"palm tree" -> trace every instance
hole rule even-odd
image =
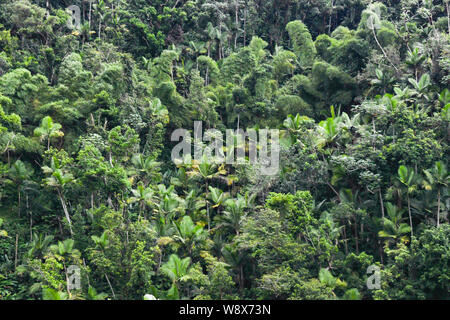
[[[403,186],[406,192],[407,197],[408,209],[409,220],[411,231],[411,238],[413,235],[413,229],[411,211],[411,201],[410,196],[416,191],[417,187],[418,175],[415,174],[414,170],[403,165],[401,165],[398,170],[398,179]]]
[[[62,261],[63,266],[66,277],[66,283],[69,284],[69,277],[67,268],[66,261],[74,260],[78,260],[81,255],[80,251],[74,248],[75,241],[72,239],[67,239],[63,241],[58,241],[58,244],[50,246],[50,251],[54,253],[58,261]],[[70,299],[72,296],[69,287],[67,289]]]
[[[375,71],[376,77],[376,79],[372,79],[370,83],[374,86],[372,87],[377,87],[383,90],[383,94],[385,94],[387,90],[391,87],[394,82],[395,84],[395,77],[391,76],[388,72],[384,72],[381,70],[377,68]]]
[[[69,296],[68,293],[61,291],[56,290],[52,288],[43,288],[42,291],[42,296],[43,300],[68,300]]]
[[[33,257],[42,258],[49,247],[54,237],[50,235],[45,236],[42,234],[36,235],[38,234],[33,234],[33,239],[29,244],[30,248],[27,254],[28,254],[29,257]]]
[[[287,129],[289,141],[288,139],[288,146],[290,146],[296,143],[297,142],[301,143],[301,141],[297,139],[298,134],[301,133],[301,121],[307,119],[309,119],[305,116],[301,116],[297,113],[296,116],[290,115],[284,120],[283,125]]]
[[[414,69],[415,80],[418,81],[418,70],[421,64],[425,61],[426,57],[425,55],[421,55],[418,48],[414,48],[414,50],[410,51],[408,51],[408,57],[405,61],[406,64]]]
[[[361,295],[358,290],[359,289],[353,288],[348,290],[347,290],[342,298],[342,299],[347,300],[361,300]]]
[[[428,88],[431,84],[431,79],[429,74],[425,73],[426,74],[423,74],[419,80],[419,81],[414,80],[416,79],[410,78],[408,79],[409,83],[413,85],[414,89],[411,94],[413,94],[419,98],[424,98],[429,101],[429,98],[427,94]]]
[[[379,231],[379,236],[383,238],[388,238],[388,240],[400,240],[404,242],[407,241],[406,233],[410,232],[410,227],[406,223],[402,223],[403,217],[402,219],[403,211],[396,206],[389,202],[386,202],[386,208],[387,214],[389,218],[382,218],[383,224],[383,230]]]
[[[210,162],[204,154],[200,163],[195,163],[191,166],[193,170],[188,173],[188,174],[196,176],[200,176],[204,180],[206,193],[205,196],[207,207],[207,215],[208,231],[210,231],[211,225],[210,221],[209,204],[207,200],[209,197],[209,190],[208,181],[215,177],[219,176],[221,174],[226,172],[222,167],[218,168],[214,163]]]
[[[73,235],[72,226],[70,216],[68,211],[67,206],[63,193],[64,187],[71,182],[75,180],[72,174],[65,171],[59,168],[59,166],[52,156],[51,163],[51,167],[45,166],[42,167],[44,173],[51,175],[44,180],[46,185],[55,188],[57,192],[60,201],[66,218],[68,222],[71,235]]]
[[[170,184],[179,187],[187,187],[190,189],[194,189],[195,187],[193,182],[195,180],[191,172],[187,172],[185,167],[179,167],[175,174],[174,175],[170,180]]]
[[[172,285],[168,292],[169,297],[176,300],[179,299],[180,283],[189,279],[190,279],[190,270],[189,266],[191,261],[192,260],[188,257],[181,259],[176,254],[172,254],[169,258],[169,260],[161,266],[161,272],[168,277],[169,277],[172,282]]]
[[[56,137],[60,137],[64,136],[64,133],[59,130],[63,127],[58,123],[54,123],[51,117],[50,116],[46,116],[41,120],[41,124],[40,127],[35,128],[34,133],[35,136],[39,137],[41,141],[47,139],[47,149],[49,150],[50,146],[50,142],[51,138]]]
[[[244,251],[240,250],[236,245],[225,245],[222,249],[222,254],[225,261],[228,264],[235,270],[237,271],[237,275],[239,286],[239,291],[242,292],[244,288],[244,280],[245,282],[244,273],[244,264],[246,260],[246,256]]]
[[[100,237],[96,236],[97,235],[92,235],[91,238],[93,240],[97,247],[99,247],[103,252],[109,243],[107,231],[104,231]]]
[[[193,189],[189,191],[185,197],[184,201],[185,211],[188,214],[192,214],[196,213],[204,207],[205,207],[206,203],[204,199],[199,194],[198,196],[198,191],[197,189]]]
[[[164,185],[160,184],[158,187],[157,193],[155,194],[155,198],[160,202],[155,204],[157,213],[165,217],[169,220],[178,212],[184,212],[185,208],[184,200],[177,195],[174,191],[174,186],[171,185],[168,189]]]
[[[320,146],[324,146],[329,143],[331,143],[336,139],[340,132],[339,124],[341,121],[341,116],[335,116],[334,109],[331,105],[331,110],[332,116],[323,121],[320,122],[317,128],[319,132],[319,137],[315,143]]]
[[[439,227],[440,221],[441,194],[441,191],[446,189],[448,186],[450,178],[450,174],[447,170],[446,165],[440,161],[437,161],[432,169],[428,170],[423,170],[426,178],[423,182],[425,189],[430,190],[434,188],[437,190],[437,227]]]
[[[240,232],[241,225],[244,217],[245,217],[244,210],[246,207],[246,202],[244,197],[238,195],[238,199],[228,199],[225,203],[226,209],[223,213],[223,215],[219,217],[219,227],[223,227],[230,228],[234,230],[237,236],[239,236]]]
[[[394,87],[395,96],[392,98],[395,99],[397,101],[403,101],[406,103],[411,103],[414,101],[411,97],[413,93],[413,90],[408,87],[401,89],[398,87]]]
[[[153,222],[153,225],[155,229],[157,237],[159,238],[163,238],[170,239],[171,242],[171,240],[170,236],[174,233],[174,228],[172,224],[169,222],[173,221],[168,217],[167,217],[162,214],[158,214],[155,218]]]
[[[62,242],[60,241],[59,240],[57,245],[54,245],[50,246],[50,250],[56,254],[61,255],[59,256],[66,257],[72,255],[79,255],[79,251],[76,249],[74,249],[74,245],[75,241],[72,239],[67,239]]]
[[[21,191],[23,182],[27,181],[32,175],[34,170],[31,168],[27,168],[27,167],[21,160],[17,160],[10,168],[8,173],[11,178],[16,186],[17,186],[18,200],[18,215],[20,218],[21,199]]]
[[[222,191],[222,190],[210,186],[209,189],[211,192],[210,194],[212,202],[214,203],[213,208],[216,208],[222,205],[227,198],[228,197],[228,193]]]
[[[337,288],[345,288],[347,285],[347,283],[338,278],[333,276],[331,272],[327,269],[322,267],[319,271],[319,273],[318,277],[320,282],[328,287],[332,290],[332,294],[335,298],[336,297],[335,290]],[[344,299],[353,300],[358,300],[360,297],[358,290],[355,288],[347,290],[344,294]]]
[[[177,234],[174,239],[181,242],[182,244],[186,246],[189,255],[191,255],[196,242],[203,240],[206,236],[203,227],[199,225],[195,225],[192,220],[190,216],[184,216],[181,222],[173,221]]]
[[[138,184],[137,189],[131,189],[133,196],[134,197],[130,197],[127,201],[129,203],[134,203],[138,202],[139,204],[139,217],[141,216],[142,210],[144,210],[146,205],[153,203],[154,193],[154,191],[150,188],[145,188],[142,184]]]
[[[146,157],[141,154],[134,154],[131,160],[133,165],[133,169],[129,172],[132,174],[133,178],[137,176],[142,176],[144,185],[147,185],[150,181],[159,182],[161,178],[161,173],[160,175],[159,170],[161,163],[156,161],[151,157]]]
[[[228,192],[224,192],[221,190],[220,189],[209,186],[210,194],[210,199],[212,202],[212,207],[213,209],[217,209],[217,215],[219,212],[219,207],[221,207],[225,202],[229,196],[229,194]]]
[[[94,287],[90,286],[89,287],[87,297],[86,299],[89,300],[104,300],[106,299],[108,295],[107,294],[102,292],[103,293],[97,293],[96,289]]]

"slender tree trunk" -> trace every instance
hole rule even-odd
[[[209,188],[208,190],[208,184],[207,180],[205,181],[206,187],[206,199],[207,213],[208,230],[209,233],[210,229],[210,216],[209,207],[209,203],[207,199],[209,194],[208,192]]]
[[[375,28],[373,26],[372,30],[374,38],[378,46],[382,52],[387,61],[392,65],[397,72],[398,72],[398,69],[392,62],[388,57],[386,53],[383,48],[379,42],[375,32]]]
[[[410,224],[411,232],[411,239],[412,241],[413,233],[412,217],[411,215],[410,200],[409,194],[408,196],[408,200],[407,198],[408,204],[408,211]]]
[[[110,208],[111,208],[115,209],[113,204],[112,201],[111,197],[112,196],[108,195],[107,202]]]
[[[360,233],[361,239],[363,242],[364,238],[363,240],[364,236],[364,224],[365,223],[361,222],[360,227]],[[366,238],[367,241],[365,242],[368,242],[368,238]]]
[[[220,21],[219,24],[219,33],[220,35],[218,39],[218,45],[219,59],[217,60],[221,60],[222,56],[222,43],[221,39],[222,33],[221,29],[222,25]]]
[[[88,287],[92,286],[90,284],[89,276],[87,276]],[[83,257],[83,264],[85,268],[87,268],[86,265],[85,259]]]
[[[348,255],[348,246],[347,242],[346,229],[345,224],[343,229],[344,237],[344,242],[346,255]]]
[[[386,217],[385,216],[384,211],[384,205],[382,196],[381,187],[379,190],[380,205],[381,207],[382,218]]]
[[[67,269],[65,264],[63,261],[63,267],[65,275],[66,281],[66,289],[69,297],[69,301],[71,297],[72,297],[69,285],[69,277],[67,273]]]
[[[99,39],[101,39],[101,18],[99,18],[98,34]]]
[[[89,31],[91,27],[91,19],[92,5],[92,1],[89,1],[89,13],[88,15]]]
[[[438,189],[438,202],[437,206],[438,204],[437,213],[437,227],[439,227],[440,223],[440,204],[441,200],[440,189]],[[447,5],[448,7],[448,2]]]
[[[17,268],[18,256],[18,239],[19,235],[17,234],[16,233],[15,249],[15,269]]]
[[[110,288],[114,299],[116,298],[113,288],[106,273],[104,274],[108,284]]]
[[[448,30],[449,35],[450,33],[450,16],[449,3],[447,0],[446,4],[447,18]]]
[[[236,50],[237,46],[237,42],[239,30],[238,24],[239,26],[238,14],[239,8],[239,4],[238,0],[235,0],[235,24],[236,32],[234,42],[234,47]]]
[[[175,9],[178,4],[179,0],[177,0],[175,4],[172,9],[172,10]]]
[[[63,234],[64,234],[62,229],[61,218],[59,217],[57,218],[60,231],[61,236],[63,236]]]
[[[328,28],[328,35],[332,34],[331,33],[331,26],[332,18],[333,10],[334,2],[335,1],[331,0],[331,8],[329,17]]]
[[[46,0],[46,17],[48,18],[50,14],[50,5],[49,0]]]
[[[243,44],[245,47],[246,43],[246,22],[247,14],[247,10],[245,7],[244,12],[244,26],[243,30],[244,34],[243,37],[244,39],[243,38],[244,44]]]
[[[240,275],[239,278],[239,289],[242,294],[244,287],[244,278],[243,265],[241,264],[239,268]]]
[[[32,228],[33,224],[32,211],[29,210],[29,202],[28,195],[26,195],[26,203],[27,213],[29,214],[30,218],[30,243],[32,240]]]
[[[381,264],[383,264],[383,249],[381,244],[379,240],[378,239],[378,243],[380,258]]]
[[[19,219],[21,215],[21,209],[20,211],[21,205],[21,194],[20,189],[21,187],[19,183],[18,188],[18,215]]]
[[[62,205],[65,216],[68,221],[69,225],[69,227],[71,235],[73,235],[72,226],[71,220],[68,211],[64,198],[60,189],[58,187],[57,192],[58,190],[58,196],[60,200],[61,204]]]

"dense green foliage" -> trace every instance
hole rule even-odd
[[[450,97],[449,0],[409,0],[372,2],[368,0],[149,0],[69,0],[0,0],[0,299],[143,299],[151,294],[160,299],[449,299],[450,279],[449,173]],[[262,176],[250,165],[216,165],[206,161],[177,166],[170,160],[173,130],[180,127],[192,130],[194,121],[202,121],[205,128],[276,128],[281,130],[280,172],[274,176]],[[372,290],[366,286],[367,270],[372,264],[380,268],[381,288]],[[72,4],[81,7],[81,28],[70,29],[67,23],[71,16],[64,9]],[[68,289],[69,267],[75,265],[81,269],[81,289]]]

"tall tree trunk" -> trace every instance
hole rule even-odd
[[[382,218],[386,217],[385,216],[384,211],[384,205],[381,191],[381,187],[379,190],[380,205],[381,207]]]
[[[21,187],[19,183],[18,186],[18,216],[20,219],[21,213],[21,209],[20,211],[21,205],[21,191],[20,193],[21,189],[20,191]]]
[[[244,287],[244,278],[243,265],[241,264],[239,268],[239,289],[242,294]]]
[[[243,38],[244,44],[242,45],[246,46],[246,22],[247,14],[247,10],[245,7],[244,12],[244,25],[243,29],[244,35],[243,34],[244,40]]]
[[[408,196],[408,200],[407,198],[408,204],[408,211],[410,224],[411,232],[411,239],[412,241],[413,233],[412,217],[411,215],[410,200],[409,194]]]
[[[446,2],[447,19],[448,28],[448,32],[450,35],[450,14],[449,5],[449,1]]]
[[[387,61],[392,65],[397,72],[398,72],[398,69],[392,62],[388,57],[386,53],[383,48],[379,42],[375,32],[375,27],[373,26],[372,30],[374,38],[378,46],[382,52]]]
[[[71,219],[70,218],[66,204],[61,190],[59,188],[57,189],[59,200],[60,198],[61,205],[62,205],[65,216],[68,221],[69,225],[69,227],[71,235],[73,235]]]
[[[331,28],[332,16],[333,12],[334,2],[335,1],[331,0],[331,8],[329,16],[328,29],[328,35],[331,35]]]
[[[116,298],[115,293],[108,277],[106,273],[104,274],[108,284],[110,288],[114,299]]]
[[[92,5],[92,1],[89,1],[89,13],[88,15],[89,31],[91,27],[91,19]]]
[[[69,284],[70,283],[68,274],[67,273],[67,269],[65,264],[63,261],[63,267],[66,280],[65,283],[66,281],[66,289],[69,297],[69,301],[71,297],[72,297]]]
[[[99,16],[99,21],[98,32],[98,36],[100,40],[101,38],[101,19]]]
[[[30,218],[30,229],[29,227],[30,233],[30,243],[32,240],[32,228],[33,224],[32,211],[29,210],[29,199],[27,194],[26,196],[26,203],[27,213],[29,214]]]
[[[440,224],[439,219],[440,221],[440,204],[441,200],[440,189],[438,189],[438,202],[437,206],[438,204],[437,213],[437,226],[438,228]],[[448,7],[448,2],[447,5]]]
[[[344,239],[345,249],[346,255],[348,255],[348,246],[347,242],[346,229],[345,224],[343,230],[344,235]]]
[[[50,14],[50,4],[49,0],[46,0],[46,17],[48,18]]]
[[[210,230],[210,219],[209,204],[208,199],[209,191],[208,193],[209,187],[208,189],[208,184],[207,180],[205,181],[206,187],[206,197],[205,201],[206,199],[207,213],[207,217],[208,229],[208,233]]]
[[[378,243],[380,258],[381,264],[383,264],[383,249],[381,244],[379,240],[378,239]]]
[[[14,266],[15,264],[15,269],[17,268],[18,256],[18,239],[19,235],[17,234],[16,233],[15,249],[15,259]]]
[[[357,221],[355,216],[355,223],[354,227],[355,237],[356,253],[357,254],[359,254],[359,241],[358,236],[357,225]]]
[[[239,30],[238,24],[239,25],[238,13],[239,9],[239,4],[238,0],[235,0],[235,24],[236,32],[234,42],[234,47],[236,51],[237,46],[237,42]]]

